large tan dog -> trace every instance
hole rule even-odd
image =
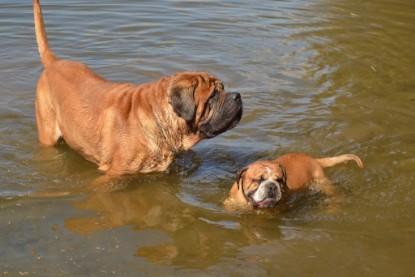
[[[282,156],[272,161],[257,161],[245,167],[238,171],[236,180],[231,189],[229,197],[224,202],[226,208],[230,210],[238,209],[257,208],[269,208],[273,207],[279,202],[283,201],[290,193],[303,190],[307,188],[313,188],[329,195],[333,194],[333,187],[324,172],[324,168],[333,166],[337,164],[354,160],[361,169],[364,165],[359,157],[351,154],[347,154],[335,157],[315,159],[308,155],[300,153],[290,153]]]
[[[176,153],[190,148],[205,138],[211,138],[236,126],[242,115],[242,101],[239,93],[225,93],[223,84],[217,77],[205,72],[185,72],[166,77],[154,82],[140,85],[110,82],[99,76],[82,63],[71,61],[61,60],[54,55],[48,45],[39,0],[34,0],[34,17],[37,41],[40,55],[44,70],[38,81],[36,100],[36,113],[39,141],[46,145],[55,145],[61,137],[68,145],[86,159],[97,164],[100,170],[110,175],[117,175],[138,172],[164,171],[172,161]]]

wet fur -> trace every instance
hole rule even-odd
[[[282,190],[284,195],[277,202],[282,203],[286,197],[292,193],[307,189],[312,189],[320,191],[328,195],[333,195],[334,188],[324,172],[324,168],[354,160],[361,169],[364,165],[358,156],[351,154],[347,154],[335,157],[315,159],[308,155],[300,153],[290,153],[282,156],[272,161],[257,161],[245,167],[238,172],[236,180],[232,186],[228,197],[224,202],[225,208],[229,210],[242,210],[251,209],[255,206],[249,198],[248,190],[254,191],[261,186],[254,181],[260,178],[269,178],[270,173],[263,168],[272,168],[272,173],[286,182],[282,185],[287,189]],[[286,173],[286,178],[283,177]]]

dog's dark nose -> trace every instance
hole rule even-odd
[[[268,197],[271,198],[275,197],[276,193],[276,188],[275,184],[270,184],[268,187]]]
[[[240,93],[236,92],[234,93],[232,93],[232,100],[237,101],[241,100],[241,96]]]

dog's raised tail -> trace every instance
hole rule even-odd
[[[330,167],[335,165],[353,160],[357,163],[357,164],[361,169],[363,166],[363,164],[361,160],[358,156],[351,154],[346,154],[342,155],[334,157],[322,158],[316,159],[317,162],[323,167]]]
[[[56,57],[50,49],[49,47],[47,38],[45,30],[43,18],[39,0],[33,0],[34,20],[36,37],[42,64],[45,66],[51,61],[57,59]]]

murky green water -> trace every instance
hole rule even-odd
[[[205,70],[221,77],[227,87],[242,92],[244,103],[244,117],[236,128],[216,138],[201,143],[191,151],[180,155],[167,173],[131,176],[117,182],[124,188],[114,192],[83,193],[61,198],[34,199],[27,196],[34,192],[50,192],[79,191],[99,175],[95,166],[81,159],[63,144],[56,148],[44,148],[38,144],[34,108],[35,86],[41,70],[34,34],[31,2],[6,0],[0,3],[0,234],[0,275],[13,276],[164,276],[168,275],[319,276],[411,276],[415,269],[415,177],[415,3],[411,0],[385,1],[263,1],[249,4],[232,1],[90,1],[43,1],[43,9],[50,43],[56,55],[84,62],[109,80],[139,83],[152,80],[183,70]],[[221,205],[239,168],[258,159],[269,159],[294,150],[318,156],[332,156],[348,152],[360,155],[365,165],[363,171],[352,165],[342,165],[327,171],[343,200],[338,212],[330,212],[325,195],[302,195],[290,207],[267,213],[228,214]]]

